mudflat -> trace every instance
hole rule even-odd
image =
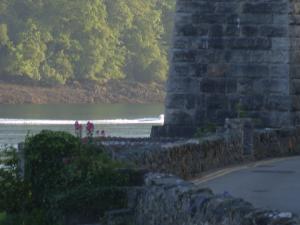
[[[143,83],[120,81],[112,81],[104,83],[85,82],[83,83],[75,82],[65,85],[45,86],[41,86],[33,84],[26,84],[28,85],[0,82],[0,104],[40,104],[63,103],[67,104],[82,103],[160,103],[164,101],[165,95],[164,85],[155,83],[147,84],[149,83]]]

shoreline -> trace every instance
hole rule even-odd
[[[13,105],[18,104],[74,104],[97,103],[136,103],[140,104],[157,103],[163,103],[165,96],[165,89],[163,84],[151,83],[151,84],[123,81],[110,81],[102,84],[93,82],[87,82],[83,83],[75,82],[65,85],[45,86],[0,82],[0,104],[9,104]]]

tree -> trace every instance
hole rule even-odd
[[[87,0],[0,0],[0,66],[0,77],[4,74],[12,76],[22,76],[45,83],[64,83],[69,80],[89,80],[104,81],[114,79],[127,79],[146,82],[163,82],[166,78],[168,67],[168,51],[172,29],[175,0]]]
[[[7,45],[9,41],[8,31],[7,29],[7,25],[5,24],[0,24],[0,47]]]

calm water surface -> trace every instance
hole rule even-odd
[[[35,134],[44,129],[67,131],[73,133],[74,131],[74,122],[78,120],[85,124],[89,120],[95,123],[96,130],[105,130],[107,134],[112,136],[133,137],[146,137],[150,135],[151,126],[157,124],[163,124],[163,119],[162,115],[164,110],[163,104],[148,104],[144,105],[138,104],[77,104],[73,105],[0,105],[0,145],[7,144],[16,144],[19,142],[23,141],[27,133]]]

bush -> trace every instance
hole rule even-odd
[[[12,214],[6,214],[4,219],[1,221],[0,219],[0,224],[3,225],[46,225],[47,223],[44,211],[40,209],[34,209],[34,210]]]
[[[4,211],[8,213],[17,213],[26,209],[31,200],[31,193],[28,184],[22,180],[19,174],[18,167],[18,157],[16,149],[10,148],[6,148],[0,152],[0,166],[1,164],[0,173],[0,212]]]
[[[126,207],[127,201],[126,193],[120,187],[128,185],[128,177],[120,174],[117,169],[125,166],[111,159],[104,151],[101,147],[96,147],[92,144],[82,144],[81,140],[68,133],[64,132],[42,131],[40,134],[26,138],[24,149],[25,157],[25,175],[23,180],[18,174],[17,163],[17,155],[15,151],[5,151],[11,156],[9,161],[11,166],[6,169],[0,169],[0,210],[7,213],[5,223],[0,223],[5,225],[12,224],[28,224],[53,225],[62,224],[67,216],[73,213],[81,215],[84,217],[93,216],[100,216],[107,210]],[[33,218],[37,218],[34,223]]]
[[[24,149],[26,165],[25,166],[25,180],[29,182],[33,186],[31,186],[34,204],[39,207],[45,204],[46,199],[49,194],[49,192],[58,191],[66,186],[63,175],[65,170],[64,159],[75,157],[79,154],[81,144],[80,140],[68,133],[62,132],[42,131],[41,133],[26,139]]]

